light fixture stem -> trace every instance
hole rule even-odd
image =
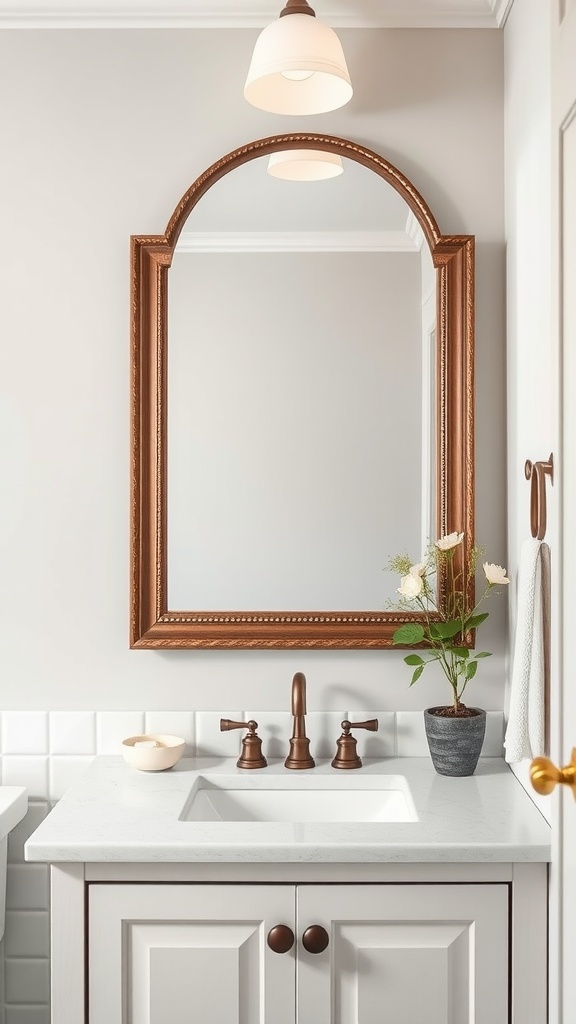
[[[315,11],[310,7],[306,0],[287,0],[286,5],[280,13],[279,17],[283,17],[292,14],[302,14],[311,15],[312,17],[316,17]]]

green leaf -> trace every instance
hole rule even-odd
[[[469,682],[475,675],[478,667],[476,661],[469,661],[466,667],[466,678]]]
[[[407,623],[395,631],[392,640],[393,644],[398,645],[410,645],[418,643],[422,641],[424,637],[424,629],[420,624],[414,623]]]
[[[410,654],[404,658],[405,663],[409,665],[421,665],[425,664],[424,659],[420,656],[416,654]]]
[[[490,614],[486,612],[471,616],[465,623],[465,628],[475,629],[485,621]]]
[[[424,663],[417,668],[416,668],[414,672],[411,680],[410,685],[411,686],[419,679],[424,669],[425,665]]]
[[[476,659],[480,658],[484,658],[492,656],[490,652],[480,652],[474,655]]]
[[[451,647],[451,645],[448,649],[451,653],[462,659],[468,659],[470,655],[469,649],[464,647]]]
[[[433,639],[448,639],[455,636],[460,632],[461,626],[460,622],[454,621],[450,621],[448,622],[435,622],[430,625],[430,634]]]

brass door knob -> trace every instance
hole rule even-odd
[[[329,936],[326,930],[321,925],[312,925],[305,930],[302,937],[302,943],[304,947],[309,953],[316,954],[322,953],[329,946]]]
[[[541,795],[549,795],[554,789],[557,784],[569,785],[576,799],[576,748],[573,748],[571,763],[563,768],[557,768],[548,757],[538,757],[533,760],[530,767],[530,777],[533,788]]]
[[[294,943],[294,933],[288,926],[279,924],[273,927],[268,934],[267,940],[269,948],[276,953],[282,954],[288,952],[292,947]]]

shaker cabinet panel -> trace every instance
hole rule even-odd
[[[301,946],[298,955],[298,1024],[381,1024],[384,1020],[399,1024],[508,1024],[508,887],[504,885],[362,885],[301,887],[298,891],[297,918],[299,937],[313,924],[322,926],[330,936],[328,946],[322,953],[311,953]]]
[[[209,1024],[295,1024],[294,949],[283,954],[274,953],[267,944],[268,931],[279,923],[294,928],[294,891],[291,887],[249,886],[132,885],[90,885],[89,904],[89,1024],[164,1024],[168,1021],[199,1021]]]
[[[89,1024],[165,1024],[169,1021],[200,1021],[204,1024],[399,1024],[509,1024],[509,890],[507,884],[397,884],[275,885],[147,884],[89,885]],[[268,943],[269,932],[281,924],[295,934],[294,946],[275,953]],[[271,945],[283,950],[287,930],[281,930],[280,941],[270,938]]]

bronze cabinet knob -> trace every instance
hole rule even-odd
[[[302,943],[304,947],[309,953],[316,954],[322,953],[329,946],[329,936],[326,930],[321,925],[312,925],[305,930],[302,936]]]
[[[292,947],[294,943],[294,933],[288,926],[279,924],[273,927],[268,934],[267,940],[269,948],[274,952],[280,954],[288,952]]]

